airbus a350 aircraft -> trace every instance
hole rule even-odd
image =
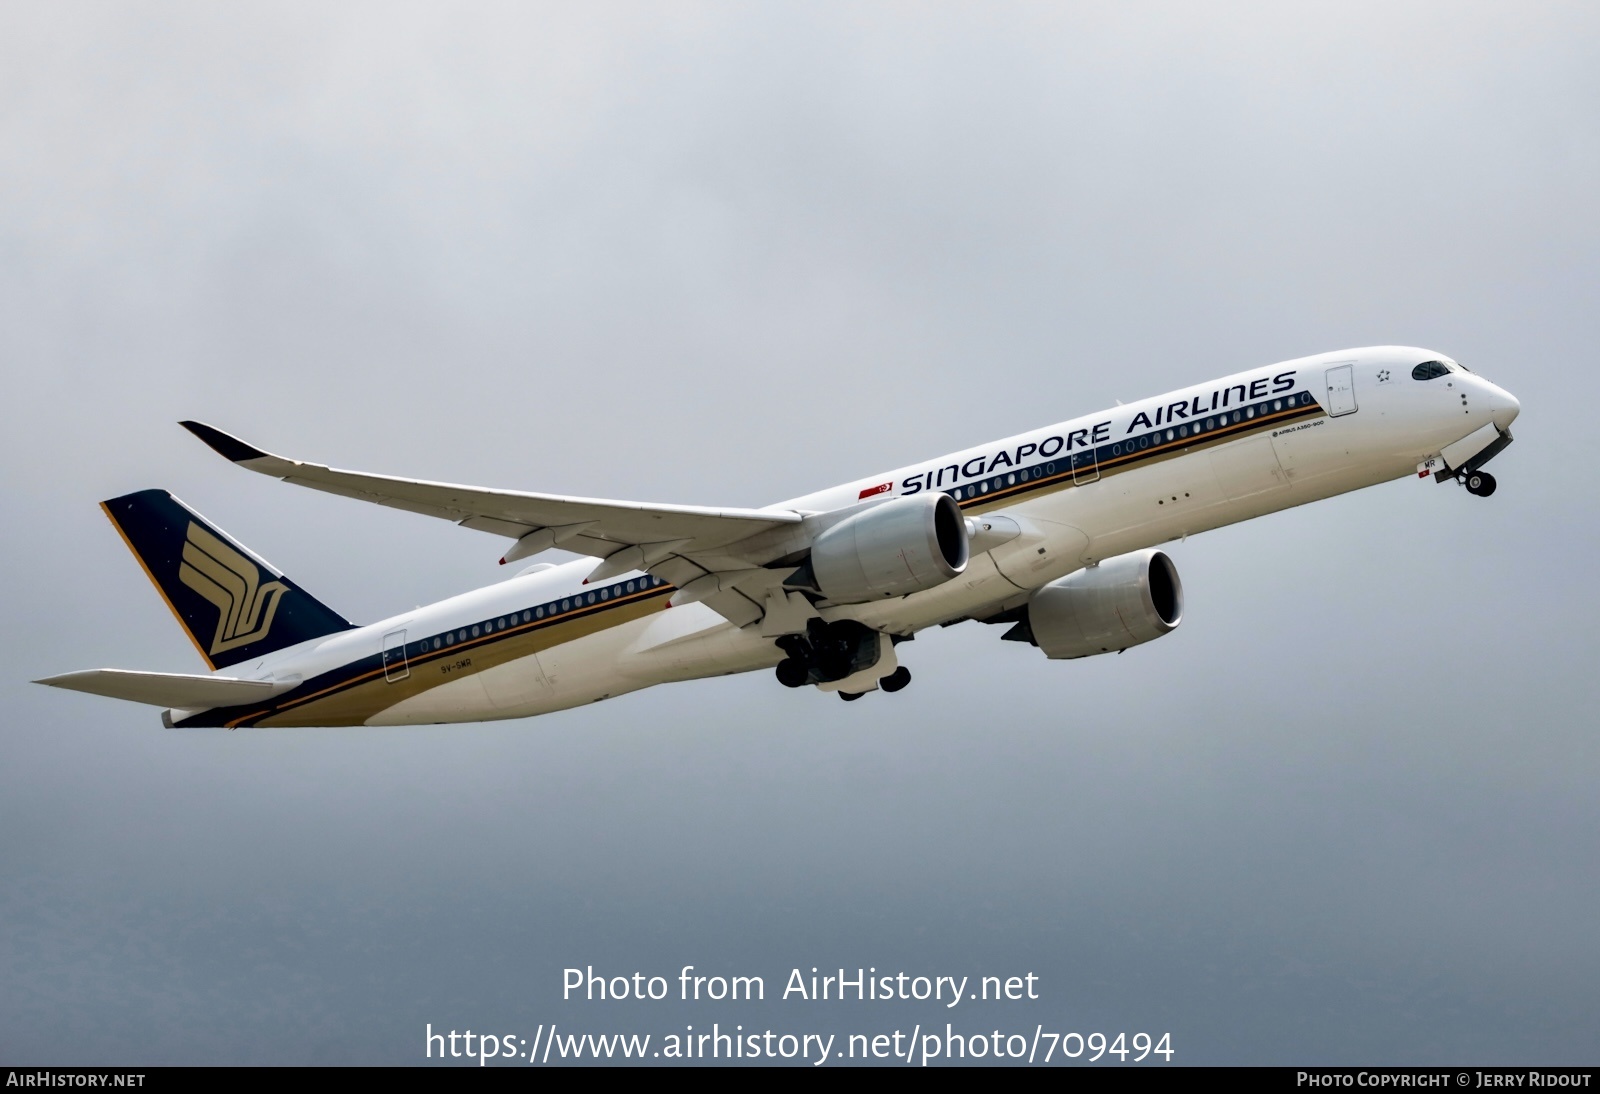
[[[1327,353],[1257,369],[865,478],[762,509],[722,509],[589,499],[460,486],[339,470],[272,455],[205,424],[182,423],[217,452],[242,467],[290,482],[448,520],[511,540],[503,565],[558,548],[592,557],[555,566],[535,564],[509,580],[364,626],[352,624],[167,492],[151,489],[103,502],[103,508],[214,672],[198,676],[101,668],[49,678],[40,683],[161,706],[168,727],[397,725],[527,717],[585,704],[664,682],[772,668],[788,688],[811,685],[851,701],[870,691],[897,692],[911,680],[896,647],[925,628],[969,620],[1010,625],[1001,637],[1031,644],[1055,660],[1119,651],[1170,633],[1183,619],[1183,595],[1176,568],[1156,544],[1404,476],[1461,483],[1472,495],[1492,495],[1496,481],[1481,467],[1509,444],[1518,400],[1439,353],[1402,346]]]

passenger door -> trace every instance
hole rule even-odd
[[[388,633],[384,636],[381,654],[382,664],[386,681],[392,683],[409,678],[409,666],[405,648],[406,630],[402,629]]]
[[[1091,448],[1075,454],[1072,458],[1072,465],[1075,485],[1084,485],[1097,481],[1100,476],[1097,458],[1097,449]]]
[[[1329,416],[1340,416],[1356,412],[1358,408],[1353,385],[1353,365],[1347,364],[1327,369],[1326,374],[1327,398],[1326,402]]]

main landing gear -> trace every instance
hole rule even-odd
[[[880,677],[871,671],[893,646],[889,638],[854,621],[827,623],[819,618],[808,621],[806,634],[784,635],[775,641],[787,656],[776,666],[775,675],[784,687],[797,688],[810,684],[822,686],[824,690],[835,690],[846,701],[854,701],[866,693],[837,687],[841,682],[856,687],[876,688],[891,693],[904,689],[911,681],[910,671],[901,665]]]
[[[778,681],[784,686],[790,688],[802,687],[808,682],[809,670],[803,661],[791,656],[785,659],[778,664],[775,671]]]
[[[879,680],[879,689],[887,693],[894,693],[908,686],[912,678],[908,669],[903,666],[898,666],[895,671]],[[852,702],[862,697],[866,693],[860,692],[839,691],[838,694],[843,701]]]
[[[1463,483],[1468,493],[1481,497],[1488,497],[1495,492],[1497,485],[1495,478],[1489,472],[1478,470],[1474,470],[1463,476]]]

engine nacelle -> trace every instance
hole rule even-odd
[[[1182,589],[1175,565],[1165,553],[1151,549],[1112,558],[1039,588],[1029,597],[1028,621],[1034,643],[1052,659],[1069,659],[1122,650],[1168,634],[1181,623],[1183,602]]]
[[[931,493],[896,499],[866,509],[825,530],[812,544],[809,563],[817,589],[834,603],[850,604],[906,595],[942,584],[964,572],[969,556],[968,530],[957,503],[945,493]]]

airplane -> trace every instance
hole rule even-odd
[[[754,509],[650,504],[490,489],[347,471],[274,455],[201,422],[180,423],[223,457],[246,469],[311,488],[443,519],[509,540],[502,566],[561,549],[587,558],[529,565],[512,578],[364,626],[351,623],[166,490],[143,490],[101,505],[212,671],[198,675],[97,668],[35,682],[162,707],[166,727],[387,726],[521,718],[584,705],[662,683],[767,669],[787,688],[813,687],[848,700],[902,690],[912,679],[897,650],[924,629],[970,621],[1009,626],[1001,636],[1061,660],[1119,652],[1170,633],[1182,622],[1184,597],[1176,566],[1158,544],[1405,476],[1459,483],[1477,497],[1494,494],[1497,481],[1482,467],[1510,444],[1518,400],[1440,352],[1390,345],[1325,353],[1243,372]]]

